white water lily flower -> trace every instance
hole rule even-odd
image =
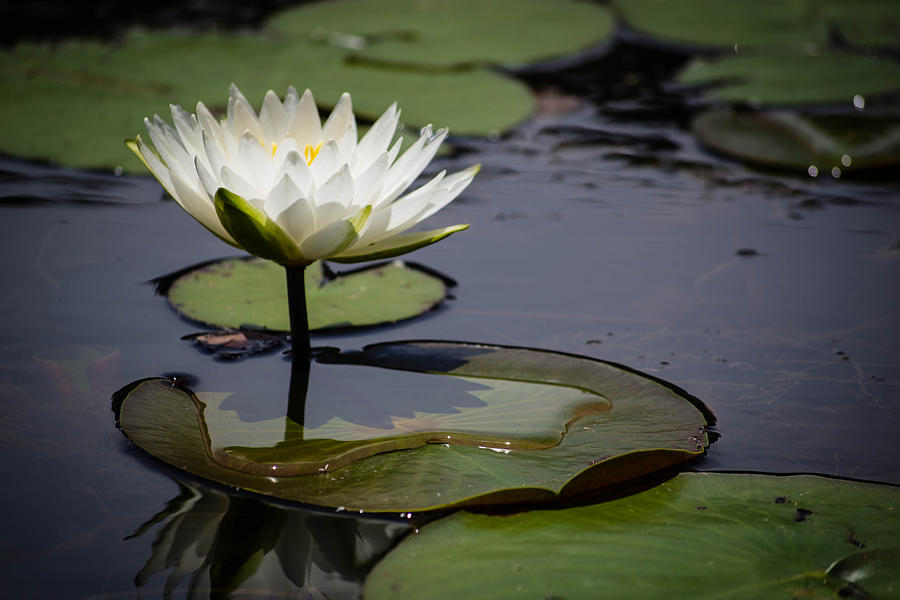
[[[226,117],[219,123],[201,101],[192,116],[178,106],[171,106],[174,128],[157,115],[144,121],[154,148],[146,145],[140,136],[126,142],[174,199],[199,222],[224,241],[247,252],[289,266],[304,266],[318,259],[355,262],[396,256],[435,242],[469,226],[461,225],[410,233],[406,231],[447,204],[466,188],[479,169],[478,165],[449,176],[443,171],[416,190],[401,196],[432,159],[448,131],[424,127],[419,138],[400,156],[401,139],[390,145],[401,113],[395,105],[390,106],[359,141],[349,93],[344,93],[323,125],[309,89],[301,97],[291,86],[282,102],[271,89],[264,98],[259,116],[235,85],[231,84]]]

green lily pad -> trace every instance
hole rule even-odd
[[[850,3],[842,0],[797,0],[790,2],[774,0],[683,0],[677,3],[666,0],[615,0],[613,7],[631,27],[644,34],[667,42],[697,47],[733,50],[736,44],[740,51],[769,51],[774,48],[798,50],[804,52],[821,49],[828,43],[830,33],[852,46],[900,46],[900,23],[897,19],[896,3],[892,0],[862,0]]]
[[[298,35],[355,50],[359,60],[434,67],[466,67],[487,63],[512,67],[573,53],[610,38],[614,28],[614,21],[607,8],[593,4],[563,0],[438,0],[426,2],[414,0],[381,0],[376,3],[365,0],[344,0],[340,2],[318,2],[283,11],[269,21],[270,28],[286,35]]]
[[[759,112],[751,111],[712,110],[702,113],[693,121],[692,130],[702,144],[714,150],[747,162],[761,166],[787,169],[807,173],[812,166],[816,169],[812,172],[839,177],[843,174],[869,169],[886,168],[900,164],[900,119],[876,117],[860,114],[829,116],[806,116],[784,111]]]
[[[637,31],[667,42],[709,48],[732,49],[734,45],[754,47],[771,47],[776,46],[800,48],[824,43],[828,33],[824,20],[811,18],[809,2],[785,2],[777,0],[730,0],[726,2],[715,0],[682,0],[678,2],[663,0],[615,0],[614,7],[626,22]]]
[[[133,32],[118,46],[92,42],[69,42],[52,47],[27,43],[0,53],[0,151],[18,156],[50,159],[66,166],[100,168],[121,165],[127,172],[146,172],[143,166],[122,145],[142,129],[142,118],[156,113],[168,119],[170,102],[192,110],[200,99],[213,110],[224,108],[228,84],[234,81],[257,108],[268,88],[283,94],[289,85],[312,90],[321,106],[330,107],[345,90],[352,94],[355,112],[360,119],[375,119],[394,101],[401,107],[405,124],[416,128],[432,123],[437,127],[447,127],[455,134],[485,135],[503,131],[530,115],[534,106],[530,91],[522,83],[487,69],[469,69],[442,73],[366,67],[345,60],[348,51],[318,42],[264,33],[244,35]]]
[[[307,378],[331,381],[331,387],[311,385],[312,394],[305,400],[306,429],[283,417],[252,420],[230,413],[238,403],[225,390],[192,391],[173,386],[170,381],[150,379],[126,388],[117,400],[120,427],[133,442],[151,454],[186,471],[229,485],[284,499],[370,511],[409,511],[491,503],[548,501],[619,483],[701,455],[709,443],[706,428],[713,418],[701,403],[675,387],[623,367],[585,357],[528,349],[445,342],[401,342],[369,346],[364,351],[320,356]],[[362,389],[360,400],[343,413],[337,412],[347,400],[347,382]],[[357,422],[371,409],[390,411],[385,424]],[[316,472],[302,475],[313,463]],[[255,396],[249,404],[257,406],[261,400]],[[309,422],[318,409],[321,418]]]
[[[683,473],[660,485],[632,495],[589,506],[553,511],[537,511],[501,517],[459,513],[425,526],[418,534],[409,536],[369,574],[363,595],[369,599],[490,597],[499,600],[507,598],[684,598],[701,599],[895,598],[900,588],[900,488],[817,477],[700,473]]]
[[[815,56],[798,54],[760,54],[762,55],[725,57],[715,60],[694,58],[678,76],[678,82],[687,85],[713,85],[705,92],[708,97],[719,100],[769,104],[842,104],[851,109],[856,97],[866,98],[900,90],[900,63],[888,60],[847,54],[824,54]]]
[[[830,30],[835,32],[845,41],[855,46],[900,47],[900,20],[898,16],[896,3],[892,0],[858,0],[852,3],[848,3],[841,0],[828,0],[817,4]]]
[[[309,325],[312,330],[342,327],[356,327],[390,323],[418,316],[437,306],[446,296],[446,285],[440,278],[398,260],[356,270],[331,278],[326,278],[320,262],[315,263],[306,269],[305,278]],[[284,268],[272,261],[242,258],[225,259],[203,265],[181,275],[173,281],[166,294],[172,307],[185,317],[208,325],[231,328],[249,327],[289,332],[290,326]]]

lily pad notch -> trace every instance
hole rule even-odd
[[[448,290],[458,284],[452,278],[419,263],[394,260],[380,262],[349,270],[335,271],[327,263],[319,261],[306,268],[305,285],[310,330],[321,332],[384,325],[420,316],[439,307],[448,296]],[[246,256],[239,256],[204,262],[154,280],[157,292],[165,297],[176,312],[190,321],[216,328],[235,330],[265,330],[278,334],[290,332],[289,314],[284,269],[275,263]]]

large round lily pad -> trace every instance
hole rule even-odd
[[[268,22],[271,28],[286,35],[300,35],[357,50],[355,56],[361,60],[406,65],[465,67],[485,63],[516,66],[573,53],[611,37],[614,27],[613,17],[604,6],[569,0],[434,0],[427,2],[415,0],[344,0],[339,2],[316,2],[281,12]]]
[[[712,86],[706,91],[706,96],[719,100],[769,104],[839,104],[851,109],[857,99],[900,91],[900,62],[850,54],[830,54],[814,55],[774,53],[744,56],[740,55],[714,59],[695,59],[677,76],[680,83],[689,85],[708,84]]]
[[[852,3],[841,0],[796,0],[789,2],[774,0],[682,0],[676,3],[665,0],[615,0],[613,5],[629,26],[644,34],[664,41],[697,47],[733,50],[735,46],[744,51],[753,51],[789,48],[805,52],[821,48],[828,43],[830,35],[852,45],[900,46],[895,0],[858,0]]]
[[[793,170],[799,173],[806,173],[814,166],[814,172],[839,177],[843,174],[870,169],[880,169],[900,164],[900,119],[856,114],[824,116],[806,116],[784,111],[750,111],[710,110],[699,115],[692,124],[692,131],[705,146],[722,153],[757,165]]]
[[[392,261],[349,272],[333,278],[326,278],[320,262],[315,263],[306,269],[305,277],[309,325],[311,329],[367,326],[394,322],[423,314],[438,305],[446,296],[446,284],[438,277],[399,261]],[[290,331],[290,326],[284,268],[274,262],[256,259],[230,258],[203,265],[180,276],[173,281],[167,292],[168,301],[182,315],[208,325],[232,328],[247,326],[278,331]]]
[[[538,511],[502,517],[458,513],[426,526],[418,534],[409,536],[376,567],[366,581],[365,598],[376,599],[489,597],[496,600],[527,598],[603,599],[680,598],[705,599],[896,598],[900,589],[900,488],[808,476],[684,473],[646,491],[599,504],[557,511]]]
[[[668,42],[707,48],[733,49],[734,45],[756,47],[784,46],[802,48],[806,45],[823,43],[828,35],[824,21],[811,18],[809,7],[806,2],[785,2],[777,0],[683,0],[676,2],[665,0],[615,0],[614,7],[630,27],[646,35]]]
[[[50,159],[67,166],[111,168],[120,165],[127,171],[146,171],[123,145],[123,140],[133,138],[142,128],[142,118],[156,113],[168,119],[170,102],[192,110],[200,99],[213,111],[224,108],[228,84],[234,81],[257,108],[268,88],[284,95],[288,85],[311,89],[322,107],[332,106],[343,91],[351,92],[355,111],[360,119],[375,119],[393,102],[399,103],[404,124],[416,128],[431,123],[457,134],[485,135],[505,130],[529,116],[534,105],[530,92],[522,83],[494,71],[476,68],[446,72],[426,72],[365,66],[345,60],[349,50],[287,34],[283,38],[277,34],[162,33],[134,32],[117,45],[88,42],[71,42],[52,46],[25,44],[0,52],[0,151],[17,156]]]
[[[230,398],[230,390],[187,390],[153,378],[130,387],[119,400],[118,420],[124,433],[145,451],[181,469],[225,484],[285,499],[371,511],[415,511],[462,505],[547,501],[618,483],[699,456],[708,444],[706,428],[713,418],[701,403],[678,388],[623,367],[585,357],[528,349],[445,342],[397,342],[323,357],[311,365],[309,393],[305,400],[306,429],[285,416],[254,419],[234,414],[241,399]],[[257,393],[248,403],[255,407],[262,401]]]

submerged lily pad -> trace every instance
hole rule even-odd
[[[779,476],[702,473],[683,473],[660,485],[632,495],[589,506],[556,511],[536,511],[503,517],[458,513],[425,526],[417,535],[409,536],[370,572],[364,591],[366,599],[459,598],[486,596],[499,600],[507,598],[690,598],[694,599],[821,598],[893,598],[900,589],[900,488],[812,476]]]
[[[360,352],[325,355],[312,365],[312,379],[332,373],[336,386],[306,397],[307,429],[281,417],[247,421],[229,412],[227,390],[193,392],[154,378],[129,387],[117,401],[120,426],[126,435],[147,452],[184,470],[225,484],[285,499],[371,511],[414,511],[462,505],[547,501],[618,483],[699,456],[708,444],[706,428],[713,418],[700,402],[671,385],[620,366],[579,356],[528,349],[445,342],[400,342],[371,346]],[[376,397],[379,407],[392,411],[385,424],[357,423],[352,409],[340,418],[321,418],[311,424],[309,415],[346,402],[346,394],[327,395],[349,379],[368,390],[358,406],[359,411]],[[400,399],[401,411],[390,409],[392,398],[379,398],[373,384],[388,375],[392,392],[419,395]]]
[[[446,297],[446,285],[440,278],[401,261],[379,264],[327,278],[319,261],[308,267],[305,274],[309,327],[313,329],[368,326],[394,322],[420,315],[432,309]],[[247,326],[277,331],[290,331],[290,326],[284,268],[270,261],[242,258],[231,258],[203,265],[180,276],[173,281],[167,292],[168,301],[181,314],[190,319],[214,326],[236,328]]]
[[[759,112],[751,111],[712,110],[701,114],[693,121],[692,130],[701,143],[714,150],[757,165],[788,169],[806,173],[814,166],[814,172],[839,177],[843,174],[864,170],[886,168],[900,164],[900,120],[864,115],[806,116],[784,111]]]
[[[286,35],[300,35],[357,51],[355,56],[365,61],[381,61],[398,65],[465,67],[484,63],[517,66],[573,53],[610,38],[615,22],[606,7],[569,0],[434,0],[427,2],[415,0],[344,0],[339,2],[317,2],[282,11],[268,22],[271,28]]]
[[[769,104],[842,104],[851,109],[855,98],[880,95],[900,90],[900,63],[888,60],[848,54],[832,54],[812,55],[775,53],[746,56],[734,56],[715,59],[694,59],[678,76],[678,82],[688,85],[711,85],[705,95],[719,100]]]

